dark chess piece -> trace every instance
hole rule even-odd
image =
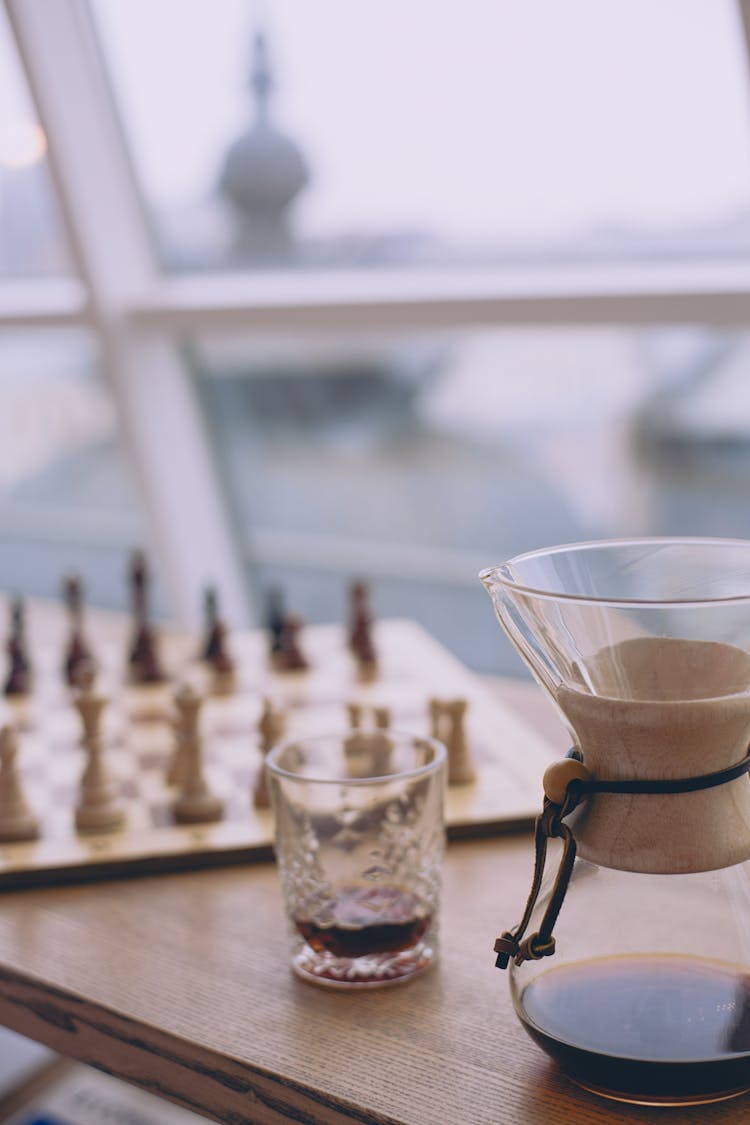
[[[23,602],[19,597],[12,601],[10,609],[10,635],[6,644],[6,649],[9,659],[9,665],[4,687],[4,695],[9,696],[26,695],[30,693],[32,684],[32,669],[27,650],[25,631],[25,616]]]
[[[67,576],[63,583],[63,595],[70,617],[71,631],[65,654],[63,669],[66,682],[72,687],[79,685],[82,672],[95,663],[90,649],[85,639],[83,631],[83,587],[81,579],[77,576]]]
[[[213,675],[212,692],[217,695],[229,695],[234,691],[236,684],[236,671],[235,662],[227,647],[227,631],[223,621],[219,620],[215,623],[213,652],[209,665]]]
[[[278,650],[274,655],[274,666],[280,671],[299,671],[306,670],[309,666],[308,662],[301,650],[299,643],[299,633],[305,621],[298,615],[287,615],[283,621]]]
[[[219,614],[217,590],[213,587],[208,587],[204,594],[205,632],[200,658],[208,664],[214,675],[214,691],[220,694],[230,693],[233,688],[235,680],[235,662],[227,646],[228,629]]]
[[[214,644],[210,664],[216,674],[222,676],[230,676],[234,674],[235,668],[235,661],[226,647],[227,629],[222,620],[217,620],[214,627]]]
[[[372,670],[378,661],[372,637],[372,619],[369,606],[370,591],[366,582],[356,581],[350,585],[350,612],[348,644],[361,669],[366,670]]]
[[[267,607],[266,624],[269,636],[269,653],[273,659],[280,652],[282,645],[282,637],[284,629],[285,617],[282,592],[279,588],[274,587],[267,592]]]
[[[158,653],[157,636],[149,620],[148,592],[149,576],[145,555],[139,549],[132,553],[129,574],[132,598],[132,609],[134,621],[134,631],[128,655],[131,682],[143,684],[153,684],[163,682],[166,678],[162,669]]]
[[[203,646],[201,651],[200,658],[208,663],[212,663],[219,643],[217,636],[217,627],[220,623],[218,608],[218,595],[215,587],[207,587],[204,593],[204,610],[205,630]]]

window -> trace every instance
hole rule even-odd
[[[70,264],[46,161],[47,138],[39,123],[28,93],[4,11],[0,8],[0,279],[57,276],[70,271]]]
[[[84,414],[55,446],[60,419],[52,409],[45,466],[32,465],[0,501],[0,536],[42,540],[23,512],[65,512],[60,481],[73,480],[74,538],[114,574],[128,538],[150,543],[160,564],[166,607],[186,622],[196,620],[205,583],[219,583],[231,621],[260,620],[266,588],[281,583],[293,608],[312,620],[340,618],[350,577],[371,577],[378,613],[412,614],[478,669],[518,671],[500,638],[475,572],[504,555],[557,540],[644,533],[747,535],[746,325],[750,314],[750,133],[742,9],[716,0],[577,4],[479,2],[439,8],[425,4],[360,6],[325,0],[309,9],[278,0],[254,14],[242,0],[5,0],[12,30],[53,156],[54,186],[81,278],[35,279],[32,288],[0,287],[0,320],[11,342],[63,338],[83,349],[59,385]],[[96,597],[111,604],[115,595],[103,580]]]
[[[41,330],[6,330],[0,338],[0,392],[3,408],[0,412],[0,585],[2,589],[58,598],[63,575],[71,571],[85,573],[90,597],[98,604],[123,609],[129,600],[125,581],[127,555],[134,544],[148,542],[147,530],[134,491],[112,399],[102,379],[95,341],[81,330],[49,329]]]
[[[380,614],[417,617],[466,661],[484,670],[513,672],[516,654],[500,650],[487,616],[486,594],[474,580],[479,568],[541,544],[630,535],[685,533],[745,537],[750,533],[750,400],[744,391],[749,352],[744,337],[696,329],[588,329],[479,331],[296,341],[296,346],[225,335],[193,339],[190,350],[237,525],[249,583],[261,605],[266,588],[278,584],[317,621],[336,620],[345,612],[345,585],[362,569],[373,579]]]
[[[95,0],[96,17],[137,169],[166,268],[179,270],[263,265],[312,266],[480,264],[745,253],[750,249],[750,132],[744,56],[735,5],[717,0],[622,0],[604,5],[593,0],[561,5],[553,0],[471,0],[440,5],[427,0],[359,5],[343,0],[318,0],[313,6],[285,0],[254,8],[239,0]]]

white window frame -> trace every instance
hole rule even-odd
[[[232,522],[191,377],[174,336],[181,332],[241,331],[262,334],[394,332],[530,325],[702,325],[745,328],[750,324],[750,263],[688,262],[500,270],[400,271],[165,276],[160,273],[94,28],[88,0],[4,0],[26,76],[49,144],[50,165],[79,279],[0,284],[0,327],[88,326],[98,338],[105,375],[114,397],[176,617],[185,624],[195,624],[202,589],[209,580],[219,584],[228,615],[241,624],[249,618],[243,549],[271,566],[303,555],[322,568],[349,569],[362,554],[362,544],[310,536],[285,536],[267,532],[242,536]],[[381,573],[419,573],[421,560],[413,547],[367,546],[368,568]],[[477,560],[459,551],[445,556],[442,578],[453,582],[474,571]],[[747,49],[750,53],[750,0],[737,0]]]
[[[132,331],[126,321],[134,295],[148,290],[158,277],[157,265],[95,34],[89,5],[83,0],[6,0],[6,8],[35,105],[48,138],[50,166],[74,262],[86,294],[85,302],[73,300],[67,320],[60,303],[46,322],[39,307],[26,311],[25,323],[32,312],[35,325],[87,322],[97,335],[103,370],[115,402],[126,445],[135,469],[153,541],[159,555],[166,591],[177,619],[191,625],[198,619],[205,585],[217,583],[228,618],[245,625],[248,615],[247,585],[195,390],[172,336],[160,330]],[[3,324],[23,323],[5,316]]]

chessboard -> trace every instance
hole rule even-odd
[[[528,827],[539,810],[542,773],[555,754],[549,744],[512,711],[491,697],[480,680],[414,621],[383,619],[372,625],[378,659],[375,674],[363,678],[341,625],[305,627],[302,639],[309,669],[282,673],[269,664],[267,632],[233,633],[229,641],[236,670],[231,692],[211,694],[194,635],[160,629],[159,644],[169,683],[132,685],[123,674],[129,629],[125,616],[90,613],[87,626],[99,663],[98,690],[108,701],[102,720],[102,738],[107,765],[125,809],[125,826],[111,832],[76,832],[74,814],[85,758],[81,743],[81,720],[59,671],[65,623],[52,611],[29,618],[30,647],[38,652],[31,695],[6,704],[18,731],[18,768],[26,798],[40,824],[40,837],[32,842],[0,844],[0,890],[243,863],[272,858],[273,825],[270,810],[254,807],[253,793],[264,758],[259,748],[258,722],[266,697],[274,700],[286,716],[286,737],[346,729],[349,703],[389,708],[391,727],[423,735],[430,734],[430,698],[466,699],[466,735],[477,780],[446,789],[446,820],[449,839],[505,833]],[[224,817],[216,823],[183,825],[174,822],[174,791],[164,779],[174,745],[173,712],[174,685],[179,682],[205,683],[206,692],[201,714],[201,737],[207,781],[224,803]]]

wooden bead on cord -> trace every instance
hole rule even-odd
[[[543,786],[546,797],[555,804],[561,805],[564,801],[568,784],[574,780],[591,781],[591,774],[584,764],[573,758],[564,758],[553,763],[547,768],[543,776]]]

